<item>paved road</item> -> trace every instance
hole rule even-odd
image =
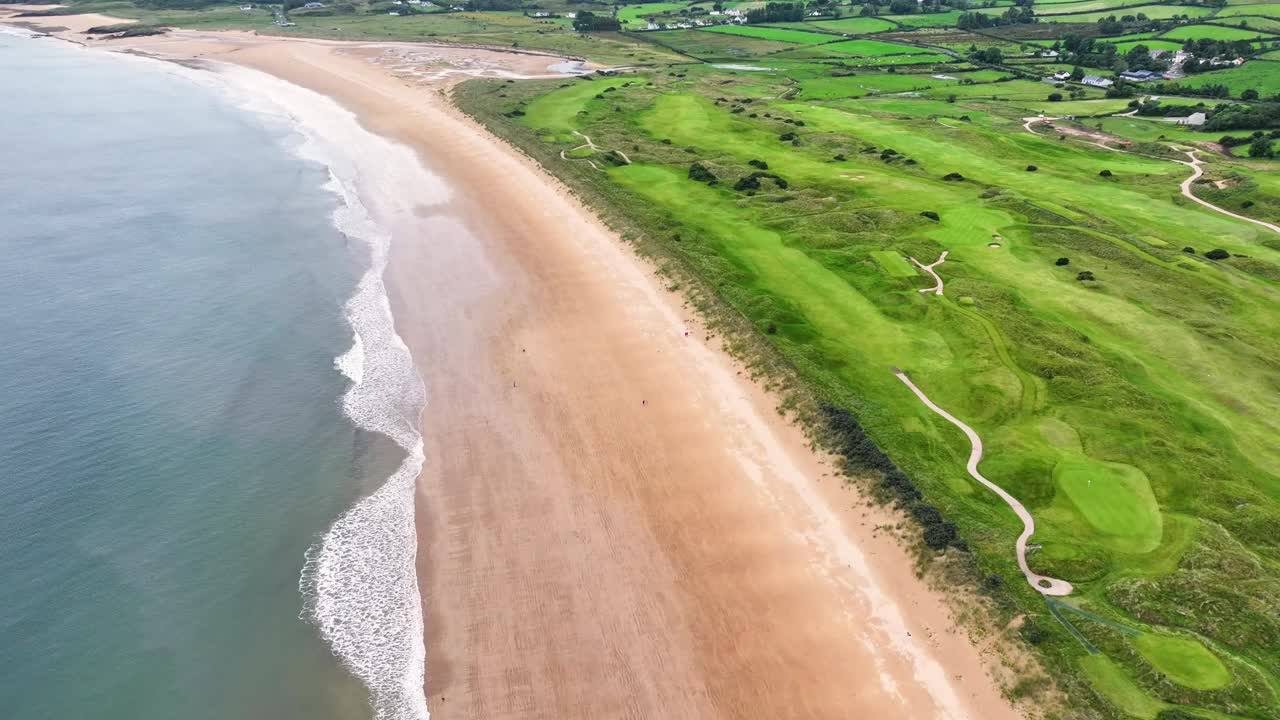
[[[1069,582],[1037,574],[1030,570],[1026,560],[1027,541],[1035,531],[1034,519],[1023,504],[1002,488],[984,477],[977,468],[983,456],[983,445],[980,436],[970,427],[934,403],[901,370],[895,370],[895,375],[930,409],[963,431],[971,443],[971,451],[967,465],[967,471],[975,479],[1001,497],[1014,511],[1021,520],[1024,528],[1016,542],[1017,562],[1029,584],[1041,594],[1053,596],[1064,596],[1070,594],[1073,588]]]

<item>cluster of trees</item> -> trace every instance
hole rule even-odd
[[[1206,131],[1223,131],[1230,130],[1280,127],[1280,101],[1246,104],[1228,103],[1219,105],[1201,128]]]
[[[1013,6],[1000,15],[990,15],[973,12],[964,12],[957,18],[957,25],[959,29],[967,30],[1019,24],[1030,24],[1038,22],[1032,7],[1023,7]]]
[[[785,22],[796,22],[803,21],[805,14],[805,4],[798,2],[768,2],[765,7],[748,10],[746,17],[746,22],[751,24]]]
[[[923,500],[921,493],[903,471],[874,444],[850,411],[825,402],[821,408],[829,433],[846,472],[873,471],[879,475],[874,487],[881,496],[892,500],[911,514],[922,527],[924,541],[931,549],[940,550],[951,544],[968,549],[959,538],[954,524],[946,521],[937,509]]]
[[[1003,55],[1000,47],[991,47],[979,50],[977,48],[969,53],[969,57],[973,62],[997,65],[1003,63]]]
[[[620,21],[612,15],[598,15],[588,11],[579,11],[574,19],[573,24],[574,29],[579,32],[606,31],[617,31],[621,29]]]
[[[1278,156],[1272,149],[1273,141],[1280,138],[1280,130],[1273,130],[1269,132],[1259,130],[1246,137],[1223,136],[1218,142],[1225,147],[1230,148],[1248,144],[1248,156],[1256,158],[1272,158]]]
[[[1222,68],[1222,64],[1215,64],[1211,61],[1216,57],[1225,60],[1240,57],[1247,57],[1257,52],[1248,41],[1235,40],[1231,41],[1204,38],[1185,42],[1183,49],[1195,56],[1183,62],[1182,69],[1185,74],[1199,73]]]

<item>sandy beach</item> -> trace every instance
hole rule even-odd
[[[908,553],[875,526],[892,519],[848,489],[775,408],[776,401],[752,383],[645,262],[541,168],[458,112],[447,100],[449,83],[472,75],[533,76],[550,74],[553,56],[387,43],[357,44],[178,30],[164,37],[92,43],[177,59],[236,63],[329,96],[357,115],[364,128],[413,148],[425,167],[449,186],[448,196],[415,199],[416,187],[391,184],[376,191],[401,193],[413,216],[385,218],[393,241],[386,279],[396,323],[425,383],[428,402],[421,419],[426,461],[417,485],[418,574],[424,609],[427,702],[433,718],[1017,718],[990,674],[993,665],[952,622],[946,598],[915,577]],[[110,19],[78,16],[34,19],[84,43],[83,29]]]

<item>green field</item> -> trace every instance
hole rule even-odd
[[[1180,40],[1207,38],[1222,40],[1245,40],[1272,37],[1267,33],[1255,30],[1204,24],[1179,26],[1160,35],[1160,38]]]
[[[930,57],[920,48],[866,39],[789,50],[763,61],[773,72],[690,72],[686,78],[654,73],[597,101],[595,88],[542,83],[516,85],[530,100],[495,97],[491,81],[464,84],[463,105],[546,164],[647,252],[666,259],[716,300],[705,309],[772,332],[755,338],[804,389],[794,403],[829,402],[856,409],[858,420],[965,538],[983,572],[1004,577],[1010,603],[1046,634],[1036,652],[1085,685],[1064,685],[1072,703],[1149,718],[1174,704],[1211,716],[1275,718],[1280,672],[1280,534],[1280,411],[1280,393],[1269,392],[1280,347],[1280,243],[1264,230],[1184,201],[1176,189],[1188,171],[1163,144],[1141,145],[1164,135],[1173,143],[1217,138],[1158,121],[1113,117],[1086,121],[1139,143],[1144,155],[1116,153],[1051,132],[1032,134],[1021,127],[1027,114],[1098,115],[1126,110],[1128,101],[1088,88],[1083,99],[1046,102],[1052,85],[1032,80],[995,81],[1008,73],[946,71],[850,71],[850,62],[782,63],[777,59],[845,45],[849,60]],[[963,475],[967,441],[908,394],[886,368],[902,367],[941,405],[979,430],[988,449],[982,471],[1025,502],[1037,519],[1035,570],[1074,582],[1076,604],[1144,632],[1131,641],[1085,619],[1077,629],[1102,652],[1091,656],[1020,579],[1010,549],[1019,526],[1006,507]],[[1263,196],[1280,190],[1267,172],[1218,156],[1206,157],[1211,177],[1250,177],[1222,197],[1234,209],[1273,212]],[[556,139],[555,128],[581,129],[604,147],[625,145],[634,163],[602,170],[557,159],[576,139]],[[917,293],[927,282],[904,257],[934,258],[946,249],[944,297]],[[757,159],[788,183],[733,190]],[[713,187],[687,178],[694,159],[721,179]],[[1212,263],[1201,255],[1215,246],[1245,256]],[[515,103],[527,110],[517,123],[503,116]]]
[[[691,29],[680,29],[640,33],[641,39],[696,58],[711,60],[718,59],[745,59],[763,56],[791,49],[796,47],[794,43],[778,42],[724,33],[717,33]]]
[[[806,24],[825,31],[849,34],[865,34],[894,29],[898,26],[891,21],[880,18],[868,17],[854,17],[835,20],[818,21]]]
[[[1226,85],[1234,96],[1239,96],[1244,90],[1253,89],[1263,96],[1280,94],[1280,63],[1272,60],[1255,60],[1233,68],[1189,75],[1175,82],[1190,87],[1202,87],[1206,85],[1219,84]]]
[[[1280,18],[1280,3],[1261,3],[1257,4],[1230,6],[1222,8],[1215,14],[1215,18],[1223,18],[1240,15],[1252,15],[1276,18]]]
[[[647,25],[646,16],[665,13],[687,7],[685,3],[663,2],[647,3],[619,6],[616,17],[623,23],[625,29],[636,26],[643,27]]]
[[[1061,23],[1094,23],[1100,19],[1112,16],[1134,15],[1142,13],[1153,19],[1171,18],[1177,16],[1187,16],[1195,18],[1211,15],[1214,9],[1202,6],[1172,5],[1142,5],[1137,7],[1132,6],[1119,9],[1106,10],[1076,14],[1057,14],[1048,16],[1042,21]],[[1059,8],[1064,6],[1053,6]]]
[[[756,26],[722,25],[704,29],[708,31],[757,38],[770,41],[803,44],[819,44],[831,42],[834,38],[827,34],[780,28]]]

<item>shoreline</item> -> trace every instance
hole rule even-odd
[[[209,58],[249,67],[334,98],[372,132],[405,145],[454,191],[445,201],[416,203],[416,214],[390,219],[391,255],[386,277],[396,324],[428,389],[421,419],[427,461],[417,483],[418,575],[425,613],[428,705],[436,717],[839,717],[868,712],[885,717],[1018,718],[984,672],[980,654],[949,620],[943,595],[927,589],[898,541],[873,529],[893,515],[853,505],[864,502],[809,449],[801,432],[774,412],[775,402],[716,347],[698,338],[706,333],[678,296],[663,289],[655,273],[552,176],[455,109],[444,96],[445,83],[417,85],[370,61],[405,43],[342,43],[179,31],[173,35],[108,44],[186,59]],[[529,59],[490,59],[517,74],[534,74]],[[496,53],[423,46],[438,57]]]

